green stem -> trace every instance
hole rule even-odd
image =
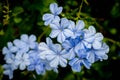
[[[112,42],[114,44],[118,45],[120,48],[120,42],[116,41],[112,39],[108,38],[105,37],[104,40],[107,41]]]
[[[80,3],[79,11],[77,15],[77,18],[80,18],[82,8],[84,0],[82,0],[81,5]]]
[[[38,42],[40,42],[42,37],[43,37],[44,34],[48,31],[49,27],[47,27],[46,30],[44,30],[40,36],[38,38]]]

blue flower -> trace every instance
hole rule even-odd
[[[108,55],[107,54],[109,51],[109,47],[106,43],[102,43],[102,44],[101,48],[97,49],[92,48],[89,50],[87,50],[89,51],[85,53],[87,53],[87,58],[89,62],[94,63],[95,61],[100,60],[100,61],[108,59]]]
[[[95,47],[93,48],[97,49],[101,48],[101,42],[103,39],[103,35],[100,33],[96,33],[96,31],[94,27],[93,26],[89,26],[89,28],[88,29],[84,29],[84,37],[83,41],[84,45],[88,48]]]
[[[37,44],[35,49],[31,50],[28,52],[30,61],[30,66],[29,64],[27,68],[29,72],[30,71],[34,71],[35,70],[37,74],[45,74],[46,68],[45,70],[46,62],[41,59],[40,59],[38,55],[40,51],[38,49],[38,44]]]
[[[71,36],[72,34],[73,36],[73,32],[69,29],[68,30],[69,24],[69,22],[66,18],[62,18],[60,22],[61,23],[52,24],[49,26],[53,29],[52,30],[50,34],[50,37],[53,38],[57,37],[57,41],[61,43],[64,41],[65,41],[66,38]]]
[[[30,49],[34,49],[36,46],[36,36],[35,35],[31,35],[29,36],[26,34],[22,34],[21,37],[21,41],[25,42]]]
[[[24,42],[18,39],[15,39],[13,42],[13,43],[15,46],[17,50],[16,49],[17,52],[16,53],[22,54],[28,52],[29,50],[29,49],[28,45]]]
[[[48,25],[52,23],[55,23],[60,21],[60,19],[58,15],[62,12],[63,8],[61,7],[57,7],[59,6],[55,3],[51,3],[53,4],[50,4],[50,10],[52,14],[48,13],[47,13],[43,15],[43,20],[46,22],[43,24]]]
[[[14,69],[13,69],[11,64],[4,64],[3,67],[5,70],[4,69],[3,74],[10,76],[9,77],[9,79],[12,79],[13,77],[13,73]]]
[[[27,53],[19,54],[20,53],[16,54],[15,59],[16,57],[15,63],[18,67],[19,66],[20,71],[21,70],[23,70],[30,64],[29,55]]]
[[[73,68],[71,69],[75,72],[80,72],[81,70],[82,65],[83,65],[88,69],[90,69],[91,64],[90,61],[89,63],[87,59],[83,58],[84,59],[80,58],[76,58],[72,59],[69,63],[69,65]]]
[[[74,38],[74,39],[69,37],[69,38],[66,39],[62,44],[63,48],[68,51],[68,57],[69,55],[68,59],[73,59],[76,55],[75,48],[77,44],[81,41],[80,37],[78,37]]]
[[[41,52],[39,54],[40,58],[47,60],[49,63],[50,67],[55,68],[59,67],[57,66],[60,65],[62,67],[66,67],[67,65],[67,58],[66,60],[67,56],[66,57],[67,53],[64,49],[63,51],[61,46],[59,45],[61,44],[53,44],[50,38],[48,38],[46,39],[47,43],[48,44],[42,43],[39,44],[39,49]]]
[[[73,38],[77,38],[75,37],[80,36],[80,33],[81,35],[83,31],[81,30],[83,30],[85,25],[83,21],[82,20],[78,20],[77,25],[76,23],[76,26],[74,22],[70,20],[69,23],[70,21],[69,25],[69,28],[73,33],[74,34],[70,36]]]

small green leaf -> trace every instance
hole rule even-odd
[[[14,20],[15,23],[19,23],[23,20],[21,18],[17,17],[15,17]]]
[[[4,35],[4,31],[2,30],[0,30],[0,35]]]

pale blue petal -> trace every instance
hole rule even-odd
[[[40,45],[38,47],[40,51],[48,50],[49,49],[46,43],[42,42],[38,44]]]
[[[51,5],[50,3],[50,9],[51,13],[56,14],[56,10],[58,9],[58,5],[56,3],[52,3]]]
[[[62,57],[60,57],[60,61],[59,62],[61,66],[62,67],[66,67],[67,65],[67,60]]]
[[[50,28],[54,30],[55,28],[55,30],[58,29],[60,28],[58,28],[59,24],[60,23],[57,23],[53,24],[55,23],[52,24],[51,22],[50,27]]]
[[[18,51],[18,48],[14,46],[10,48],[10,51],[14,53]]]
[[[30,35],[29,37],[29,41],[32,42],[36,41],[36,36],[34,35]]]
[[[61,19],[61,23],[60,23],[62,28],[66,28],[69,27],[69,22],[67,18],[63,18]]]
[[[24,70],[26,67],[24,63],[21,63],[19,67],[21,69],[19,70]]]
[[[10,52],[7,47],[3,47],[2,51],[2,55],[3,53],[4,55]]]
[[[74,21],[71,21],[70,19],[69,23],[69,27],[68,28],[73,31],[74,31],[75,27],[75,25]]]
[[[52,40],[48,37],[47,36],[46,41],[47,45],[49,46],[53,45],[53,44]]]
[[[62,44],[63,48],[66,48],[64,49],[68,50],[73,47],[71,43],[70,44],[69,40],[65,40]]]
[[[53,19],[54,15],[46,13],[46,14],[43,15],[43,20],[46,20],[44,21],[48,20]]]
[[[68,54],[69,54],[68,60],[69,59],[70,60],[74,58],[75,58],[75,52],[73,48],[71,49],[70,49]]]
[[[71,66],[73,66],[76,61],[77,63],[78,59],[79,58],[75,58],[73,59],[69,62],[70,67]]]
[[[49,50],[44,51],[40,52],[38,56],[41,58],[39,59],[46,59],[46,55],[53,53],[53,51]]]
[[[52,60],[57,56],[54,54],[48,54],[47,56],[46,54],[46,59],[48,60]]]
[[[63,32],[66,37],[68,37],[73,36],[73,32],[72,31],[68,29],[64,29],[64,32]]]
[[[55,68],[58,67],[59,63],[59,57],[57,57],[50,62],[50,66]]]
[[[85,41],[83,42],[86,48],[91,48],[92,47],[92,43],[90,43]]]
[[[8,69],[6,70],[2,73],[9,76],[9,79],[12,79],[13,77],[13,71]]]
[[[27,40],[28,42],[28,35],[26,34],[22,34],[20,38],[21,40],[26,42]]]
[[[76,25],[76,29],[78,32],[82,30],[83,29],[85,25],[83,21],[81,20],[79,20]]]
[[[57,38],[57,41],[61,43],[65,41],[65,36],[62,32],[60,33],[59,34]]]
[[[13,43],[12,42],[8,42],[7,45],[9,49],[13,46]]]
[[[43,20],[46,22],[44,23],[47,27],[47,25],[51,24],[54,18],[54,15],[50,14],[44,14],[43,16]]]
[[[56,15],[58,15],[62,12],[63,8],[64,7],[58,7],[58,9],[56,11]]]
[[[27,68],[28,71],[33,71],[35,68],[35,66],[33,65],[29,65]]]
[[[102,42],[98,41],[95,40],[92,45],[94,49],[100,49],[102,45]]]
[[[69,62],[72,63],[71,68],[72,66],[72,70],[76,72],[80,72],[81,71],[81,67],[80,62],[78,59],[75,59]]]
[[[94,26],[89,26],[89,28],[88,28],[91,34],[95,34],[96,32],[96,28],[95,30]]]
[[[88,60],[82,60],[82,62],[87,69],[90,69],[91,65],[90,61],[89,63]]]
[[[59,16],[54,16],[54,18],[53,18],[51,23],[49,24],[57,24],[55,25],[59,26],[60,18]]]
[[[92,43],[94,41],[95,37],[96,36],[90,36],[84,39],[84,40],[90,43]],[[89,36],[89,33],[88,34]]]
[[[104,37],[103,37],[102,33],[96,33],[95,36],[95,40],[102,41]]]
[[[56,30],[53,29],[50,34],[50,37],[53,38],[57,37],[60,32],[61,31],[56,29]]]
[[[96,62],[95,61],[95,55],[93,51],[89,51],[88,53],[87,51],[87,60],[92,63]]]

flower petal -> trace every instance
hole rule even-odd
[[[22,34],[20,38],[21,38],[21,40],[26,42],[27,40],[28,42],[28,35],[26,34]]]
[[[56,10],[58,9],[58,5],[56,3],[52,3],[51,5],[50,3],[50,9],[51,13],[56,14]]]
[[[83,21],[81,20],[79,20],[76,25],[76,29],[78,32],[83,29],[85,25]]]
[[[55,30],[53,29],[49,36],[52,38],[53,38],[57,37],[60,32],[60,30]]]
[[[57,38],[57,41],[61,43],[65,41],[65,36],[62,32],[60,33],[59,34]]]

